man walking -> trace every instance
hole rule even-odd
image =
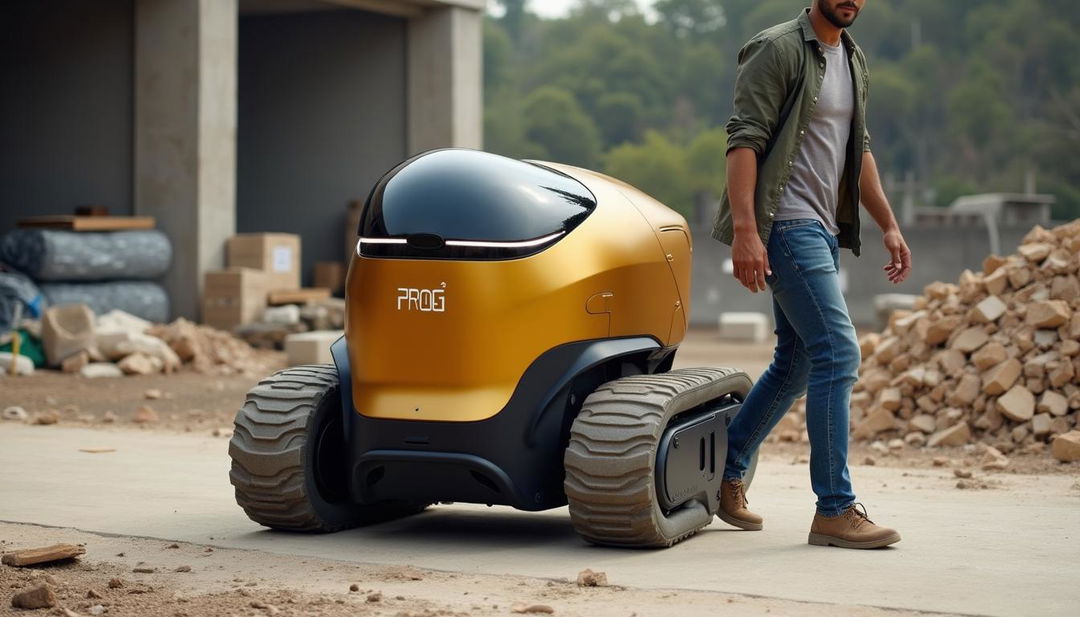
[[[890,282],[899,283],[910,274],[911,256],[882,189],[864,120],[869,76],[864,55],[846,30],[855,20],[867,0],[816,0],[794,20],[773,27],[753,37],[740,51],[732,117],[728,123],[727,193],[723,196],[712,237],[731,245],[735,278],[752,291],[771,289],[777,338],[773,361],[753,387],[729,429],[729,443],[719,516],[727,523],[748,530],[762,529],[762,517],[748,510],[742,477],[754,453],[798,396],[807,393],[806,419],[811,448],[810,471],[812,488],[818,498],[808,540],[810,544],[851,548],[878,548],[900,541],[898,532],[873,524],[855,499],[847,466],[850,393],[858,373],[860,350],[838,279],[840,247],[860,255],[859,199],[880,228],[891,260],[883,269]]]

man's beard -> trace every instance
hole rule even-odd
[[[824,17],[837,28],[847,28],[854,22],[858,14],[858,7],[853,3],[843,3],[839,4],[834,8],[829,7],[826,0],[817,0],[818,7]],[[847,7],[852,8],[855,12],[852,18],[848,20],[843,19],[835,9],[839,9],[841,7]]]

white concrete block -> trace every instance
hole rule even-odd
[[[719,327],[721,339],[751,342],[764,342],[769,334],[771,326],[769,317],[765,313],[751,312],[724,312],[719,315]]]
[[[306,364],[313,364],[334,363],[330,350],[332,344],[343,335],[343,331],[335,330],[321,330],[310,332],[291,334],[285,338],[285,350],[289,367]]]

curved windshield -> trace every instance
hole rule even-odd
[[[473,150],[447,149],[424,153],[397,166],[380,179],[369,196],[360,223],[360,253],[365,256],[435,258],[494,259],[518,257],[538,252],[556,242],[578,225],[595,209],[595,198],[584,185],[567,175],[544,166]]]

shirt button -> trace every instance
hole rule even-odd
[[[825,68],[825,64],[824,62],[820,62],[819,65],[821,68]]]
[[[774,218],[774,213],[770,212],[768,215],[768,216],[770,219]]]
[[[805,130],[800,130],[800,135],[804,135],[805,134]]]
[[[813,101],[816,102],[818,101],[818,96],[814,96],[816,97],[813,97]]]

